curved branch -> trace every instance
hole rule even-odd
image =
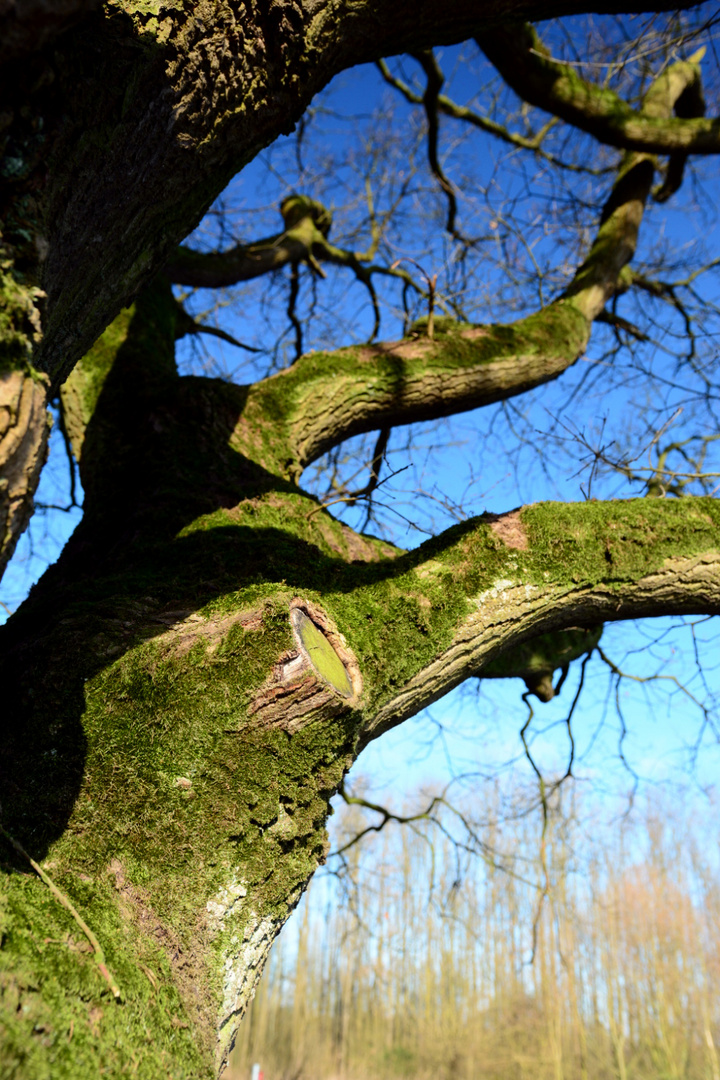
[[[564,294],[548,307],[509,326],[475,326],[438,319],[438,332],[402,342],[346,349],[331,354],[314,353],[299,359],[291,370],[251,387],[243,423],[248,423],[253,416],[274,415],[285,429],[282,452],[290,451],[282,466],[286,474],[297,477],[308,464],[348,437],[375,429],[438,418],[505,400],[558,377],[582,355],[588,343],[593,320],[600,316],[616,291],[627,286],[622,274],[635,253],[640,225],[655,173],[655,160],[646,154],[629,153],[623,157],[615,183],[604,207],[595,241]],[[668,69],[650,86],[643,105],[653,117],[668,116],[696,72],[695,66],[681,62]]]
[[[444,76],[431,49],[411,54],[422,67],[426,77],[426,88],[422,99],[427,123],[427,151],[429,167],[436,178],[447,199],[447,208],[446,231],[454,236],[458,236],[455,224],[457,213],[457,200],[454,187],[445,174],[438,157],[439,117],[439,97],[444,81]]]
[[[350,795],[345,790],[344,781],[338,786],[338,793],[346,805],[356,805],[379,814],[381,819],[378,823],[364,828],[332,853],[333,857],[340,856],[360,842],[364,837],[373,832],[377,833],[382,831],[389,822],[393,822],[397,824],[410,824],[423,820],[428,820],[437,805],[444,805],[444,799],[439,796],[432,797],[428,805],[424,810],[412,815],[399,815],[378,804],[369,801],[362,797]]]
[[[192,317],[178,301],[177,308],[177,314],[175,326],[175,339],[177,340],[187,335],[194,335],[205,334],[216,337],[234,346],[253,353],[262,353],[261,349],[242,342],[229,333],[220,328],[199,321]]]
[[[403,595],[425,615],[409,622],[402,648],[407,656],[405,679],[385,682],[376,660],[375,706],[369,710],[361,741],[363,745],[435,701],[470,676],[482,676],[485,667],[526,640],[571,626],[595,626],[605,621],[678,614],[720,614],[720,502],[704,497],[679,500],[638,500],[574,504],[536,504],[497,518],[488,515],[450,530],[394,564],[397,576],[382,590],[377,587],[369,606],[380,611],[389,593]],[[433,649],[427,642],[442,639],[442,644]]]
[[[373,223],[373,242],[366,252],[353,252],[333,245],[327,240],[333,216],[322,204],[308,197],[294,194],[283,200],[280,208],[286,227],[282,232],[249,244],[239,244],[223,252],[203,252],[183,246],[179,247],[163,273],[174,283],[195,287],[214,288],[227,287],[277,271],[288,265],[294,269],[303,261],[316,273],[324,277],[320,264],[324,262],[350,269],[368,291],[374,314],[374,328],[369,340],[374,338],[379,329],[380,313],[377,297],[372,280],[374,273],[397,277],[422,292],[406,271],[371,263],[378,243],[377,229]],[[294,323],[297,337],[299,324]]]
[[[214,288],[229,286],[273,272],[290,263],[306,261],[316,253],[316,249],[324,253],[328,234],[332,223],[332,215],[318,202],[305,196],[291,195],[282,201],[280,208],[285,227],[282,232],[249,244],[238,244],[224,252],[201,252],[185,246],[180,246],[164,271],[172,282],[188,286]]]
[[[583,79],[574,68],[551,57],[533,27],[529,25],[510,24],[492,30],[477,38],[478,45],[511,88],[527,103],[542,108],[609,145],[638,152],[668,154],[712,154],[720,152],[720,118],[702,118],[702,98],[699,88],[699,53],[688,61],[675,64],[653,83],[654,90],[647,95],[641,111],[634,109],[613,91]],[[677,117],[668,116],[664,101],[669,97],[675,102],[684,99]],[[672,172],[672,185],[682,171],[676,159]],[[656,100],[660,102],[659,112],[655,111]]]
[[[654,177],[653,162],[644,155],[627,156],[606,204],[595,241],[565,294],[546,308],[511,325],[477,326],[439,319],[432,338],[419,336],[402,342],[344,349],[331,354],[313,353],[299,359],[291,370],[256,384],[250,391],[243,422],[247,425],[254,416],[273,415],[284,425],[291,455],[284,471],[294,476],[323,453],[350,436],[376,429],[438,418],[507,399],[558,377],[582,355],[589,339],[592,323],[618,288],[621,273],[634,254],[640,223]]]

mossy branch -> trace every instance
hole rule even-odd
[[[582,355],[588,343],[592,324],[619,287],[622,272],[634,255],[641,221],[654,176],[654,163],[645,155],[629,155],[624,160],[603,210],[597,234],[586,258],[563,295],[542,310],[511,325],[479,326],[443,319],[425,336],[399,342],[343,349],[330,354],[314,353],[300,358],[290,370],[256,384],[251,390],[245,417],[262,423],[271,415],[284,430],[285,438],[276,441],[290,457],[289,471],[294,476],[322,454],[354,434],[436,418],[508,399],[558,377]],[[434,288],[428,276],[429,293]]]
[[[534,28],[528,24],[508,24],[484,33],[476,39],[479,46],[507,83],[524,101],[547,111],[595,137],[600,142],[623,149],[647,153],[670,154],[714,154],[720,152],[720,118],[702,118],[697,91],[692,91],[683,100],[689,104],[689,96],[693,97],[696,106],[689,109],[693,116],[669,116],[663,104],[659,114],[651,108],[647,96],[641,110],[634,109],[614,91],[583,79],[574,68],[551,57]],[[689,61],[674,65],[654,83],[657,97],[679,99],[682,93],[699,81],[699,53]]]
[[[375,274],[396,277],[418,291],[422,291],[406,271],[373,263],[379,239],[379,234],[370,197],[370,212],[373,237],[370,245],[366,251],[351,251],[332,244],[328,238],[333,216],[322,204],[308,197],[295,194],[284,199],[280,208],[285,224],[282,232],[249,244],[239,244],[223,252],[201,252],[184,246],[180,246],[164,271],[173,283],[202,288],[222,288],[257,278],[290,265],[295,283],[299,265],[304,262],[318,277],[325,277],[322,263],[348,268],[368,291],[375,318],[371,341],[379,331],[380,311],[372,279]],[[201,325],[195,332],[214,332],[219,336],[224,336]],[[301,334],[298,323],[291,317],[297,338]]]
[[[394,563],[396,575],[382,588],[376,588],[368,610],[373,620],[388,623],[388,639],[383,645],[374,631],[372,652],[365,657],[355,641],[368,692],[374,699],[361,740],[363,745],[438,699],[468,677],[495,673],[503,656],[516,654],[519,646],[548,633],[634,617],[720,613],[720,507],[715,499],[703,497],[678,500],[637,500],[572,504],[539,504],[499,517],[487,516],[454,528]],[[402,593],[409,607],[402,630],[382,609]]]

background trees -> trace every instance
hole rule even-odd
[[[537,882],[544,878],[531,818],[507,819],[508,791],[497,790],[479,807],[477,794],[471,808],[493,822],[486,835],[494,845],[515,851],[514,875],[476,859],[458,871],[457,853],[447,839],[421,822],[414,828],[386,832],[352,854],[352,877],[364,884],[343,907],[315,880],[293,934],[281,937],[239,1037],[230,1076],[243,1077],[258,1060],[269,1078],[301,1076],[582,1077],[714,1076],[717,1068],[717,1012],[713,986],[718,959],[713,927],[717,918],[717,831],[695,830],[687,804],[649,804],[634,819],[620,818],[607,830],[576,789],[556,801],[548,851],[551,887],[539,919]],[[348,839],[358,827],[351,809],[334,828]],[[527,963],[535,927],[534,962]]]
[[[273,4],[269,11],[155,14],[108,9],[41,54],[35,82],[14,83],[6,166],[9,393],[7,460],[18,464],[6,539],[12,548],[42,452],[44,369],[59,390],[64,428],[85,489],[84,518],[65,551],[4,631],[3,687],[9,716],[3,825],[7,862],[7,1058],[28,1076],[121,1073],[137,1061],[138,1075],[202,1075],[223,1065],[268,949],[327,850],[324,826],[329,800],[361,748],[467,678],[521,676],[531,695],[552,697],[559,671],[597,645],[599,623],[636,616],[715,615],[719,596],[714,454],[713,300],[700,273],[714,261],[696,246],[673,256],[675,240],[634,257],[652,195],[660,205],[689,182],[687,156],[715,152],[717,122],[703,118],[699,39],[713,45],[709,19],[659,20],[626,50],[623,23],[587,24],[581,62],[556,27],[546,31],[549,53],[530,27],[479,24],[477,10],[357,8],[346,18]],[[363,156],[334,141],[350,196],[330,233],[329,158],[306,170],[316,116],[292,149],[299,169],[269,200],[283,222],[238,235],[232,212],[218,213],[179,251],[175,244],[222,184],[342,66],[403,48],[413,56],[380,65],[377,80],[399,101],[408,140],[397,140],[372,116]],[[503,403],[560,378],[572,379],[536,435],[537,418],[508,404],[481,429],[485,462],[516,440],[502,471],[534,485],[532,466],[551,471],[556,446],[589,462],[561,502],[516,509],[517,493],[473,509],[439,479],[432,499],[398,506],[397,429]],[[215,344],[265,349],[235,382],[175,366],[175,341],[199,341],[214,301],[186,291],[250,281],[279,301],[280,313],[250,305],[253,327],[216,309]],[[433,45],[473,35],[483,53],[528,100],[517,109],[474,49],[458,69],[483,87],[476,103],[446,95]],[[489,168],[464,145],[456,167],[442,140],[479,129],[499,140],[503,156]],[[599,390],[620,432],[590,429]],[[328,272],[337,291],[350,281],[362,307],[349,320]],[[408,554],[392,544],[437,527],[439,534]],[[605,502],[595,496],[640,493],[680,496]],[[535,117],[527,101],[549,108],[570,127]],[[378,344],[378,317],[402,340]],[[705,700],[698,705],[701,737],[713,728]],[[550,786],[536,768],[544,808]],[[607,335],[589,345],[595,321]],[[92,58],[109,59],[101,77]]]

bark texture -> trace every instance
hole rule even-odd
[[[33,498],[46,457],[50,420],[46,407],[47,399],[47,380],[40,378],[34,378],[20,369],[0,374],[0,512],[0,576],[12,555],[19,537],[25,529],[33,511]]]
[[[438,322],[433,340],[419,331],[403,342],[303,357],[291,370],[248,387],[178,375],[173,355],[179,315],[167,275],[153,273],[234,169],[292,121],[312,93],[340,67],[396,49],[455,40],[511,10],[468,3],[304,3],[185,5],[110,5],[61,37],[54,54],[38,54],[31,109],[13,114],[6,142],[18,161],[5,207],[4,296],[13,309],[0,448],[17,470],[7,493],[6,533],[20,517],[42,454],[44,384],[26,367],[43,306],[42,362],[57,382],[87,350],[62,387],[66,422],[86,492],[84,519],[59,559],[0,633],[0,680],[6,724],[2,732],[0,975],[3,1064],[25,1080],[95,1080],[96,1076],[211,1077],[222,1068],[269,948],[325,854],[328,802],[363,745],[472,675],[527,674],[530,653],[551,669],[568,655],[545,636],[622,618],[683,613],[717,614],[720,607],[720,507],[713,498],[539,505],[468,521],[409,553],[346,528],[297,484],[305,466],[353,433],[450,413],[509,397],[562,374],[577,358],[633,253],[655,166],[650,156],[629,152],[613,186],[594,242],[566,294],[537,314],[502,328]],[[322,218],[314,213],[286,217],[278,248],[307,252]],[[228,273],[244,273],[276,244],[227,253]],[[651,99],[655,115],[669,116],[694,72]],[[63,163],[53,175],[42,172],[46,160]],[[512,5],[512,14],[529,14],[530,2]]]

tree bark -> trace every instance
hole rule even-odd
[[[0,480],[0,576],[33,512],[33,498],[46,457],[50,420],[47,410],[47,380],[26,374],[21,369],[0,374]]]
[[[2,832],[7,885],[2,959],[4,1058],[27,1079],[124,1074],[136,1061],[140,1078],[209,1076],[222,1067],[270,946],[326,852],[328,801],[363,745],[471,676],[513,670],[512,651],[539,635],[631,616],[717,612],[720,604],[720,508],[713,498],[538,506],[469,521],[408,554],[344,527],[289,477],[321,450],[318,381],[328,376],[309,356],[291,371],[248,388],[177,375],[172,357],[177,308],[167,279],[160,277],[104,333],[64,386],[67,422],[86,492],[85,517],[62,555],[0,634],[3,705],[8,722],[2,745]],[[453,364],[462,376],[505,362],[508,395],[528,378],[512,342],[528,332],[526,323],[489,335],[493,348],[480,358],[441,334],[398,378],[397,357],[340,356],[335,377],[353,386],[372,369],[369,422],[378,420],[372,401],[391,400],[395,417],[411,420],[426,405],[403,390],[439,365],[451,396]],[[637,230],[637,189],[622,181],[581,274],[590,276],[561,302],[586,334],[585,305],[599,306],[608,265],[617,267],[605,226],[614,220],[620,249]],[[555,306],[535,315],[533,364],[558,353]],[[335,442],[349,431],[322,414]],[[435,410],[449,403],[428,385]]]
[[[68,430],[86,490],[85,517],[60,558],[0,633],[3,710],[1,839],[6,887],[1,915],[3,1062],[26,1080],[109,1076],[209,1077],[221,1069],[269,948],[325,853],[328,801],[362,746],[470,676],[481,675],[538,635],[619,618],[719,611],[720,509],[713,498],[539,505],[470,521],[408,553],[344,527],[296,484],[304,466],[354,432],[453,412],[510,396],[559,374],[575,361],[633,252],[654,169],[647,155],[626,157],[590,252],[563,298],[512,327],[439,326],[437,337],[303,358],[289,371],[249,387],[177,375],[173,351],[178,310],[165,275],[138,289],[234,164],[259,146],[340,65],[401,46],[455,39],[480,19],[475,4],[356,5],[344,23],[336,8],[269,5],[238,21],[234,8],[179,10],[160,16],[111,8],[66,34],[54,57],[60,104],[49,144],[67,165],[23,211],[50,223],[47,241],[22,252],[26,283],[13,279],[18,316],[7,385],[16,388],[7,426],[23,484],[43,454],[22,432],[41,430],[26,347],[38,322],[21,301],[44,302],[32,280],[32,250],[43,263],[47,302],[42,360],[58,379],[124,298],[136,295],[86,353],[62,388]],[[107,95],[87,96],[100,80],[93,63],[110,41]]]

